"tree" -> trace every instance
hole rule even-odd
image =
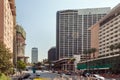
[[[41,66],[42,64],[43,63],[39,62],[35,64],[37,66]]]
[[[110,45],[110,47],[109,47],[112,52],[114,48],[115,50],[115,46],[114,45]]]
[[[90,56],[92,52],[92,49],[88,49],[88,55],[90,60],[91,58],[91,56]]]
[[[43,59],[43,65],[46,67],[48,67],[48,69],[51,69],[51,66],[52,62],[47,59]]]
[[[113,50],[115,49],[115,45],[110,45],[110,47],[109,47],[112,52],[113,55]]]
[[[82,53],[86,55],[86,59],[87,59],[87,54],[89,57],[90,60],[90,55],[92,52],[92,50],[90,49],[86,49],[83,51],[84,52]]]
[[[112,45],[109,47],[112,52],[114,49],[119,49],[119,52],[118,52],[120,55],[120,43]]]
[[[115,45],[110,45],[109,47],[112,52],[111,54],[114,54],[113,51],[115,49]],[[113,62],[112,64],[112,59],[110,59],[110,63],[112,67],[111,66],[111,70],[115,70],[115,68],[113,68],[114,66]]]
[[[68,63],[72,63],[77,59],[73,58],[70,58],[68,61]]]
[[[86,60],[87,58],[88,50],[85,49],[83,52],[83,54],[87,55],[86,56]]]
[[[98,50],[95,48],[91,48],[91,53],[93,53],[93,58],[95,58],[95,52]]]
[[[120,44],[119,42],[116,46],[116,49],[119,49],[119,55],[120,53]]]
[[[86,49],[83,51],[83,54],[85,54],[86,55],[86,70],[88,68],[89,69],[89,63],[87,62],[88,58],[87,58],[89,56],[89,59],[90,59],[91,49]],[[89,55],[87,56],[87,55]],[[88,70],[89,71],[89,70]]]
[[[111,71],[115,73],[120,72],[120,68],[119,70],[120,64],[119,62],[120,58],[120,43],[112,45],[109,47],[111,51],[113,51],[115,49],[119,49],[119,53],[118,51],[119,55],[116,59],[115,63],[112,63],[112,59],[111,61],[112,65],[111,69],[113,70]],[[114,52],[112,52],[112,53],[113,53]]]
[[[73,62],[77,59],[74,58],[69,59],[72,61],[70,62]]]
[[[23,61],[19,60],[18,62],[17,60],[17,67],[20,72],[22,71],[20,70],[24,70],[26,67],[26,65]]]
[[[6,48],[5,44],[2,42],[0,42],[0,72],[6,74],[10,74],[12,72],[13,66],[11,58],[12,60],[12,54],[8,48]]]
[[[33,66],[37,69],[41,69],[42,62],[37,62],[39,63],[35,63]]]

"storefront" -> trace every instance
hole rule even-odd
[[[93,59],[79,63],[77,64],[77,68],[78,70],[82,70],[95,71],[104,71],[107,72],[112,70],[110,69],[114,69],[116,64],[117,65],[119,66],[120,62],[119,63],[120,59],[119,57],[120,57],[120,56],[113,56],[115,57],[109,57],[103,58]]]

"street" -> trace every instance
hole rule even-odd
[[[62,75],[55,73],[50,72],[52,71],[42,71],[38,70],[38,71],[35,72],[37,73],[32,73],[32,71],[23,71],[23,74],[30,74],[30,76],[23,79],[21,80],[32,80],[37,77],[42,78],[44,80],[86,80],[84,78],[80,79],[80,78],[76,76],[72,76],[63,74]],[[12,80],[19,80],[19,79],[21,76],[17,77],[13,77]]]
[[[82,76],[80,77],[80,76],[76,76],[76,75],[65,75],[65,74],[57,74],[57,73],[52,73],[51,71],[45,71],[45,70],[44,71],[37,70],[36,73],[32,73],[32,71],[23,71],[22,73],[29,76],[23,77],[23,76],[19,76],[19,77],[12,77],[12,80],[34,80],[35,78],[41,78],[36,80],[94,80],[89,78],[82,77]],[[105,80],[119,80],[119,79],[105,79]],[[22,77],[21,79],[20,77]],[[29,75],[28,74],[29,74]]]

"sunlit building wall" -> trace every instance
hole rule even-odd
[[[13,53],[13,36],[16,20],[15,22],[16,13],[15,4],[14,0],[0,0],[0,40],[5,44],[7,48],[9,48],[11,53]]]
[[[99,23],[97,23],[93,25],[88,29],[91,31],[91,47],[89,48],[95,48],[96,50],[96,52],[95,53],[91,53],[91,59],[94,59],[98,57],[99,53]]]
[[[112,45],[116,45],[116,44],[120,43],[120,4],[117,5],[117,6],[112,9],[110,13],[103,18],[100,22],[99,37],[99,57],[104,57],[119,55],[119,54],[118,50],[112,50],[114,51],[110,50],[110,46]]]

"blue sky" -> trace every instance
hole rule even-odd
[[[56,45],[56,12],[60,10],[71,9],[79,9],[88,8],[105,7],[110,7],[112,8],[117,5],[120,1],[118,0],[16,0],[17,19],[17,23],[21,25],[25,30],[27,34],[26,45],[27,43],[26,48],[25,55],[30,57],[29,60],[31,63],[31,48],[33,47],[37,47],[39,51],[39,55],[38,57],[40,62],[43,59],[47,58],[47,54],[49,49],[54,46]]]

